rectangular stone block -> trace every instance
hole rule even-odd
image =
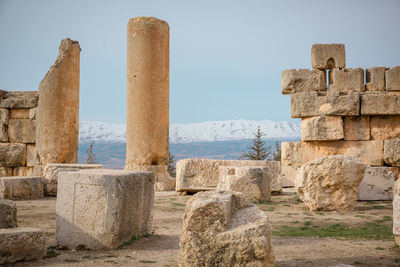
[[[341,68],[345,68],[345,48],[344,44],[313,44],[311,52],[312,60],[312,67],[316,69],[324,69]]]
[[[328,141],[335,140],[339,140],[344,138],[343,125],[343,121],[342,117],[338,116],[319,116],[313,117],[303,118],[301,122],[301,139],[304,141],[317,141],[324,140]]]
[[[27,161],[26,165],[30,167],[32,167],[38,164],[36,156],[36,149],[35,144],[27,144]]]
[[[358,200],[367,201],[393,200],[393,191],[395,179],[394,178],[394,173],[390,171],[390,168],[386,167],[368,167],[365,172],[363,179],[360,183],[359,188]]]
[[[10,142],[15,143],[35,143],[35,124],[34,120],[26,119],[10,119],[9,122],[8,129],[8,133],[10,141]]]
[[[38,103],[38,99],[39,95],[37,91],[17,91],[15,92],[7,92],[5,93],[0,101],[0,108],[33,108],[37,107]]]
[[[392,116],[370,116],[371,137],[372,139],[381,140],[393,139],[399,137],[400,137],[400,115],[394,115]]]
[[[32,176],[34,166],[29,167],[23,166],[25,167],[14,167],[12,171],[12,176]]]
[[[386,70],[385,74],[386,84],[386,90],[389,91],[400,91],[400,66],[396,66],[392,68],[387,70]]]
[[[12,168],[4,167],[0,167],[0,177],[11,176],[12,176]]]
[[[364,80],[364,73],[363,69],[359,68],[348,68],[346,69],[332,69],[329,73],[329,91],[336,91],[343,92],[350,91],[361,92],[365,91]]]
[[[12,177],[4,177],[0,178],[0,199],[22,200],[43,198],[43,192],[43,184],[42,177],[30,177],[14,176]]]
[[[387,165],[400,167],[400,138],[396,138],[396,139],[385,140],[384,143],[384,161]]]
[[[16,228],[0,229],[0,265],[13,263],[19,261],[31,261],[41,259],[46,255],[47,251],[47,238],[45,234],[42,230],[36,228],[20,227],[21,228]]]
[[[8,126],[10,115],[10,111],[9,113],[8,109],[0,108],[0,142],[8,142]]]
[[[370,120],[369,116],[358,116],[356,117],[344,117],[344,140],[353,141],[370,140]]]
[[[294,187],[294,181],[297,170],[297,168],[292,166],[287,166],[283,165],[281,166],[282,170],[282,187],[286,188],[289,187]]]
[[[5,199],[0,199],[0,229],[5,228],[13,228],[17,227],[17,208],[15,202]]]
[[[365,87],[366,91],[385,91],[385,72],[386,68],[384,67],[373,67],[375,68],[370,68],[366,69],[366,83]]]
[[[291,94],[299,92],[310,91],[326,91],[327,87],[326,82],[326,75],[325,70],[317,70],[301,69],[297,70],[295,69],[286,70],[282,71],[282,94]]]
[[[10,109],[10,118],[13,119],[30,119],[30,109],[25,108],[23,109]]]
[[[94,250],[101,249],[114,249],[130,239],[134,236],[139,237],[152,232],[152,228],[154,197],[154,174],[150,172],[140,172],[100,169],[92,169],[69,172],[60,172],[58,179],[58,191],[56,209],[56,238],[58,246],[74,249],[83,247]]]
[[[0,143],[0,167],[13,167],[24,166],[26,163],[26,145],[24,144],[8,143]]]
[[[361,114],[364,115],[400,115],[400,95],[396,95],[388,94],[380,93],[382,94],[367,94],[361,96]]]
[[[77,171],[87,169],[98,169],[102,168],[102,164],[62,164],[52,163],[50,164],[46,164],[43,169],[42,176],[43,174],[44,188],[44,194],[47,196],[57,196],[57,192],[58,176],[60,172],[66,172]]]
[[[326,94],[322,93],[312,92],[302,92],[291,95],[291,114],[292,118],[297,118],[317,116],[325,115],[336,116],[358,116],[360,108],[360,100],[359,93],[355,92],[346,93],[332,92],[328,91]]]

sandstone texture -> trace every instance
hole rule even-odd
[[[42,174],[44,185],[44,194],[47,196],[57,196],[57,186],[58,176],[60,172],[67,172],[78,171],[84,169],[97,169],[102,168],[102,164],[65,164],[51,163],[44,165],[44,166]]]
[[[395,182],[394,187],[393,206],[393,232],[395,239],[396,243],[400,246],[400,179],[399,179]]]
[[[13,167],[24,166],[26,163],[26,146],[25,144],[15,143],[0,143],[0,166],[3,167]]]
[[[301,139],[304,141],[312,141],[327,140],[325,141],[334,140],[339,140],[344,138],[343,121],[342,117],[338,116],[318,116],[316,117],[311,117],[302,119],[301,124]]]
[[[77,159],[79,124],[79,86],[80,64],[80,47],[78,42],[67,39],[61,41],[59,49],[59,54],[54,64],[40,83],[39,88],[40,96],[37,109],[36,146],[39,162],[39,164],[54,163],[76,163]]]
[[[4,92],[6,93],[2,96],[2,100],[0,97],[0,108],[11,108],[15,109],[28,108],[34,108],[38,105],[38,101],[39,95],[37,91],[21,91],[15,92],[9,91],[11,92]]]
[[[200,192],[193,196],[187,203],[183,220],[183,229],[180,237],[179,266],[274,266],[274,260],[272,244],[271,240],[272,236],[267,215],[250,202],[240,193],[218,192],[212,191],[210,192]]]
[[[367,167],[363,178],[359,186],[359,192],[358,199],[364,201],[393,200],[393,191],[395,179],[394,173],[387,167]]]
[[[12,176],[12,168],[4,167],[0,167],[0,177],[11,176]]]
[[[386,94],[382,93],[380,94],[367,94],[361,96],[361,114],[364,115],[400,115],[400,95],[393,94]]]
[[[339,155],[329,156],[319,158],[303,165],[296,174],[295,185],[298,197],[303,201],[310,211],[323,210],[327,211],[352,209],[356,203],[359,189],[359,185],[364,175],[366,167],[360,160],[354,157]]]
[[[17,209],[16,205],[13,201],[4,199],[0,199],[0,229],[5,228],[13,228],[17,227]]]
[[[346,69],[332,69],[329,73],[329,90],[337,91],[341,92],[348,91],[352,91],[361,92],[365,91],[364,80],[364,72],[362,68],[357,68],[351,69],[350,67]]]
[[[126,168],[126,170],[137,171],[150,171],[154,173],[155,178],[155,182],[154,189],[157,191],[171,191],[175,189],[175,179],[170,176],[167,169],[167,166],[161,165],[141,165],[139,166],[131,166],[128,168]]]
[[[366,69],[366,81],[365,90],[368,91],[385,91],[385,67],[376,67],[372,68]]]
[[[12,170],[12,176],[32,176],[33,174],[33,167],[14,167]]]
[[[368,116],[358,116],[356,117],[345,117],[343,118],[344,122],[344,140],[354,141],[369,140],[371,139],[370,121],[370,117]]]
[[[27,144],[26,154],[27,152],[26,161],[26,165],[29,167],[34,166],[38,164],[36,156],[36,148],[35,144]]]
[[[392,166],[400,166],[400,138],[395,138],[397,139],[392,139],[384,141],[384,162],[389,165]]]
[[[30,119],[30,109],[26,109],[26,108],[24,109],[10,109],[10,118],[13,119]]]
[[[271,183],[270,178],[271,178],[268,174],[268,168],[256,167],[231,167],[219,166],[219,182],[217,186],[217,191],[234,191],[238,192],[243,193],[246,198],[252,202],[266,202],[270,201],[271,197]]]
[[[299,92],[310,91],[326,91],[327,88],[326,83],[326,74],[324,70],[316,70],[302,69],[298,70],[294,69],[289,69],[291,70],[286,70],[282,71],[282,94],[291,94]]]
[[[341,68],[345,68],[345,48],[344,44],[313,44],[311,52],[312,60],[312,67],[316,69],[324,69]]]
[[[0,142],[8,142],[8,126],[10,115],[10,111],[9,113],[8,109],[0,108]]]
[[[388,70],[387,69],[385,73],[386,83],[386,90],[389,91],[400,91],[400,66],[396,66]]]
[[[372,139],[381,140],[393,139],[399,137],[400,137],[400,115],[395,115],[393,116],[370,116],[371,137]]]
[[[41,198],[44,196],[43,191],[43,182],[41,177],[30,177],[14,176],[12,177],[4,177],[0,178],[0,198],[16,200],[20,200],[35,199]]]
[[[58,179],[58,190],[56,208],[56,238],[58,246],[74,249],[83,247],[94,250],[107,249],[115,249],[134,236],[139,237],[153,232],[152,228],[154,197],[154,175],[150,172],[138,172],[103,169],[88,169],[71,172],[60,172]]]
[[[281,167],[282,183],[282,187],[294,187],[294,182],[297,169],[296,167],[292,166],[288,166],[282,165]]]
[[[27,119],[10,119],[9,122],[8,129],[8,133],[10,141],[10,142],[15,143],[35,143],[36,136],[35,135],[35,124],[33,120]]]
[[[342,92],[332,92],[328,91],[327,93],[309,92],[302,92],[291,95],[291,114],[292,118],[297,118],[317,116],[323,115],[346,116],[358,116],[360,107],[360,98],[358,92],[350,92],[346,93]]]
[[[29,261],[36,260],[44,258],[47,252],[47,238],[44,232],[43,233],[41,229],[24,227],[22,228],[16,228],[0,229],[0,265],[13,263],[19,261]]]

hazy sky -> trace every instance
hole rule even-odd
[[[170,123],[184,123],[214,120],[241,119],[257,120],[268,119],[275,121],[290,120],[290,97],[281,95],[281,70],[292,68],[311,68],[311,47],[313,43],[345,43],[347,67],[400,66],[400,0],[392,1],[345,0],[341,1],[254,1],[216,1],[161,0],[99,1],[40,1],[0,0],[0,90],[37,90],[39,83],[56,59],[61,39],[68,37],[81,43],[80,120],[93,120],[118,123],[124,123],[126,119],[126,31],[129,18],[140,16],[153,16],[167,21],[170,26]]]

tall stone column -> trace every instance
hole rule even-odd
[[[79,89],[80,67],[80,47],[78,42],[67,39],[61,41],[59,49],[59,54],[55,62],[39,85],[39,99],[37,111],[36,144],[37,165],[42,165],[48,163],[77,163],[79,124]]]
[[[167,22],[151,17],[138,17],[132,19],[128,22],[127,39],[127,125],[126,170],[139,170],[154,171],[156,180],[156,190],[173,190],[175,181],[168,175],[167,168],[169,157],[169,26]]]

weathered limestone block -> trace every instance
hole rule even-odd
[[[282,71],[282,94],[291,94],[299,92],[310,91],[326,91],[327,87],[326,82],[326,74],[324,70],[317,70],[301,69],[297,70],[295,69],[286,70]]]
[[[187,203],[183,220],[183,230],[180,237],[179,266],[183,267],[196,266],[274,266],[274,259],[272,243],[271,241],[272,235],[267,215],[250,202],[240,193],[218,192],[212,191],[210,192],[200,192],[193,196]]]
[[[343,121],[342,117],[338,116],[319,116],[315,117],[303,118],[301,122],[301,139],[304,141],[318,141],[323,140],[327,141],[332,140],[339,140],[344,138]]]
[[[0,100],[0,108],[11,108],[15,109],[24,108],[35,108],[38,104],[38,100],[39,96],[37,91],[19,91],[15,92],[6,92]]]
[[[26,163],[26,146],[25,144],[9,143],[0,143],[0,166],[3,167],[13,167],[24,166]]]
[[[291,166],[287,166],[283,165],[281,166],[282,170],[282,187],[294,187],[294,182],[297,169],[298,168]]]
[[[102,164],[65,164],[51,163],[44,165],[44,166],[42,174],[44,185],[44,194],[47,196],[57,196],[57,192],[58,178],[60,172],[68,172],[77,171],[85,169],[97,169],[102,168]]]
[[[271,175],[271,192],[279,192],[282,190],[281,185],[281,167],[279,161],[267,161],[245,160],[224,160],[202,159],[185,159],[177,162],[176,169],[176,192],[196,192],[215,189],[217,187],[219,180],[219,166],[246,167],[244,166],[253,167],[265,167],[269,169],[268,174]]]
[[[395,179],[394,177],[394,173],[390,171],[390,168],[386,167],[367,167],[363,178],[359,186],[359,191],[358,200],[364,200],[362,201],[371,200],[393,200],[393,191]]]
[[[30,109],[26,108],[22,109],[17,108],[19,109],[10,109],[10,118],[13,119],[30,119]]]
[[[398,179],[395,183],[394,188],[393,207],[393,233],[397,244],[400,245],[400,179]]]
[[[370,116],[371,137],[372,139],[381,140],[393,139],[399,137],[400,137],[400,115],[394,115],[392,116]]]
[[[217,186],[217,191],[233,191],[243,193],[246,198],[252,202],[266,202],[270,201],[271,197],[271,183],[267,168],[257,167],[231,167],[219,166],[219,182]]]
[[[10,141],[10,142],[15,143],[35,143],[36,136],[35,135],[35,124],[34,120],[26,119],[10,119],[9,122],[8,129],[8,133]]]
[[[27,167],[23,166],[25,167],[14,167],[12,170],[12,176],[32,176],[34,167]]]
[[[13,228],[17,227],[17,208],[15,202],[5,199],[0,199],[0,229],[5,228]]]
[[[372,68],[366,69],[366,83],[365,87],[366,91],[385,91],[385,67],[376,67]]]
[[[38,164],[36,157],[36,149],[35,144],[27,144],[27,151],[26,164],[28,167],[32,166],[32,167]]]
[[[384,143],[384,162],[389,165],[394,166],[400,166],[400,138],[396,138],[396,139],[385,140]]]
[[[345,69],[334,69],[329,72],[329,90],[337,91],[341,92],[348,91],[352,91],[361,92],[365,91],[364,80],[364,73],[363,69],[359,68],[349,68]]]
[[[154,189],[157,191],[170,191],[175,189],[175,179],[170,176],[167,169],[169,167],[162,165],[142,165],[138,166],[129,168],[130,170],[139,171],[151,171],[154,173],[155,179],[155,184]]]
[[[292,118],[297,118],[317,116],[323,115],[346,116],[358,116],[360,107],[360,98],[358,92],[343,93],[332,91],[334,92],[326,92],[328,93],[312,92],[302,92],[291,95],[291,114]]]
[[[295,180],[295,185],[298,197],[303,201],[310,211],[323,210],[327,211],[352,209],[356,203],[359,189],[359,185],[364,175],[366,165],[358,158],[340,155],[322,157],[305,164],[298,170]]]
[[[79,124],[79,86],[80,64],[80,47],[78,42],[67,39],[61,41],[59,49],[59,54],[54,64],[40,83],[39,88],[39,92],[40,96],[37,110],[36,145],[37,153],[39,157],[39,164],[54,163],[76,163],[77,159]]]
[[[370,120],[369,116],[359,116],[355,117],[344,117],[344,140],[355,141],[366,140],[370,140]]]
[[[130,239],[134,236],[139,237],[152,232],[153,209],[154,203],[154,175],[150,172],[138,172],[103,169],[89,169],[79,171],[59,173],[58,182],[58,191],[56,209],[56,238],[58,246],[74,249],[78,247],[84,247],[95,250],[100,249],[114,249]]]
[[[387,69],[385,73],[386,83],[386,90],[389,91],[400,91],[400,66],[396,66],[388,70]]]
[[[32,119],[36,119],[36,114],[37,108],[31,108],[29,112],[29,118]]]
[[[312,56],[312,67],[316,69],[324,69],[341,68],[345,68],[345,48],[344,44],[313,44],[311,52]]]
[[[400,95],[395,95],[380,93],[382,94],[367,94],[361,96],[361,114],[364,115],[400,115]]]
[[[13,263],[19,261],[29,261],[41,259],[46,255],[47,251],[47,238],[45,234],[42,230],[36,228],[21,227],[17,228],[0,229],[0,265],[5,264]]]
[[[10,111],[9,113],[8,109],[0,108],[0,142],[8,142],[8,126],[10,115]]]
[[[12,168],[4,167],[0,167],[0,177],[11,176],[12,176]]]
[[[0,178],[0,198],[15,200],[19,200],[34,199],[42,198],[44,196],[43,191],[43,184],[42,177],[30,177],[14,176],[12,177],[4,177]]]

